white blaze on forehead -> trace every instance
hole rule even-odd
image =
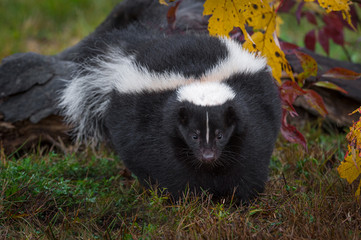
[[[181,87],[177,91],[177,97],[178,101],[182,102],[183,101],[187,101],[200,106],[212,106],[221,105],[225,103],[226,101],[234,99],[235,95],[237,94],[233,91],[231,87],[224,83],[216,82],[195,82]]]
[[[209,142],[209,119],[208,110],[206,113],[206,141],[208,145]]]

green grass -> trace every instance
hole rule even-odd
[[[0,0],[0,41],[1,45],[0,52],[0,59],[12,54],[19,52],[33,51],[43,54],[55,54],[64,49],[73,45],[90,33],[102,22],[119,0],[109,0],[105,1],[91,0],[73,0],[69,1],[49,0],[38,0],[34,1],[24,0]]]
[[[359,239],[361,232],[361,205],[354,198],[355,187],[340,179],[336,169],[343,157],[345,145],[344,134],[325,134],[321,129],[308,124],[303,131],[307,137],[309,151],[307,152],[299,146],[278,139],[270,167],[270,177],[265,193],[248,206],[237,205],[221,202],[213,202],[207,194],[197,197],[189,195],[177,202],[171,202],[168,196],[158,189],[146,190],[128,173],[120,160],[110,151],[105,148],[100,148],[94,152],[90,150],[69,154],[35,150],[31,153],[9,157],[2,154],[0,169],[0,239],[159,239],[198,239],[202,238],[215,239],[247,239],[251,238],[268,239],[284,238],[289,239],[327,239]]]

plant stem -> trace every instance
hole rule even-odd
[[[342,45],[342,48],[349,62],[353,62],[352,61],[351,57],[348,51],[344,45]]]

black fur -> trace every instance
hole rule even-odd
[[[235,98],[226,102],[222,105],[205,107],[197,106],[189,102],[181,102],[177,100],[177,92],[173,90],[155,92],[149,91],[134,93],[120,93],[115,90],[109,95],[110,103],[102,121],[107,136],[115,149],[128,168],[137,176],[143,185],[156,184],[167,189],[177,199],[187,187],[193,191],[207,190],[216,197],[227,197],[234,193],[238,200],[248,201],[262,191],[268,176],[268,166],[280,125],[281,108],[277,89],[268,71],[264,69],[254,74],[240,73],[223,81],[231,87],[236,94]],[[144,67],[152,73],[177,72],[187,77],[197,78],[210,69],[229,54],[219,39],[203,35],[180,35],[168,36],[150,33],[140,27],[131,27],[125,30],[116,30],[106,34],[100,39],[89,39],[83,42],[83,52],[73,57],[75,61],[84,62],[93,57],[104,57],[110,49],[119,48],[128,55],[134,55],[138,65]],[[205,122],[206,112],[208,112],[210,129],[209,144],[205,143]]]
[[[202,189],[207,190],[216,197],[230,197],[235,189],[235,195],[238,200],[248,201],[258,193],[263,191],[268,175],[268,165],[280,124],[280,106],[277,91],[268,73],[262,72],[253,76],[239,75],[227,80],[237,93],[236,98],[220,106],[208,107],[201,107],[188,103],[177,102],[174,90],[160,93],[124,94],[113,93],[110,107],[106,115],[106,124],[112,144],[129,169],[137,176],[143,185],[156,184],[167,189],[176,199],[187,187],[198,192]],[[188,126],[197,124],[203,133],[205,111],[209,111],[210,123],[225,129],[234,128],[228,142],[218,149],[220,152],[217,160],[212,164],[205,164],[195,155],[187,141],[179,130],[180,125]],[[216,137],[210,135],[211,139]]]
[[[130,25],[127,29],[113,30],[95,38],[90,38],[81,43],[83,49],[73,56],[73,61],[81,63],[95,57],[107,56],[109,49],[119,48],[127,55],[131,55],[135,56],[137,63],[151,72],[163,73],[166,72],[178,72],[187,77],[199,77],[215,65],[221,60],[226,58],[228,54],[224,46],[218,39],[204,35],[164,35],[164,33],[150,31],[139,25]]]

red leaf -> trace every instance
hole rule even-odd
[[[282,104],[283,109],[287,110],[290,114],[292,116],[296,116],[298,115],[293,106],[294,101],[298,96],[306,94],[306,93],[303,89],[299,87],[299,85],[295,82],[288,80],[283,83],[280,88],[280,93]]]
[[[293,106],[293,105],[286,102],[283,102],[282,100],[282,109],[287,111],[290,115],[291,117],[295,117],[299,115],[298,114],[294,107]]]
[[[298,24],[300,24],[300,20],[302,15],[302,9],[304,5],[304,1],[301,1],[297,8],[296,13],[296,17]]]
[[[331,26],[332,27],[326,26],[325,25],[324,30],[325,34],[330,38],[337,44],[343,46],[344,44],[344,35],[343,31],[339,31]]]
[[[280,88],[281,94],[282,95],[292,96],[291,97],[292,101],[290,102],[293,103],[294,99],[298,96],[300,96],[306,94],[306,91],[301,88],[297,83],[289,80],[288,80],[284,82],[283,83]]]
[[[312,90],[309,89],[304,91],[306,91],[306,94],[302,96],[304,96],[307,103],[319,113],[320,113],[321,116],[325,117],[328,113],[325,106],[324,102],[321,96],[316,92]]]
[[[344,68],[336,67],[331,69],[322,75],[322,77],[326,77],[339,79],[348,80],[355,80],[361,77],[361,73],[357,73],[353,71]]]
[[[329,14],[328,14],[323,17],[323,21],[325,22],[324,31],[325,35],[326,33],[329,38],[332,38],[335,43],[342,46],[344,45],[344,37],[343,28],[344,24],[341,17],[336,14],[332,13],[331,13]]]
[[[277,11],[278,12],[289,12],[289,11],[296,3],[296,1],[290,0],[285,0],[281,2],[281,7],[280,5]]]
[[[357,30],[357,26],[360,22],[360,20],[357,13],[355,5],[351,5],[350,7],[351,21],[355,29],[356,28]],[[354,30],[351,26],[350,27],[348,23],[349,28],[352,30]],[[360,7],[360,4],[359,5]]]
[[[306,141],[304,137],[294,126],[290,125],[286,126],[282,125],[281,128],[281,133],[283,137],[287,140],[292,143],[297,143],[302,145],[306,150],[307,152],[307,145]]]
[[[332,40],[337,44],[341,46],[345,45],[344,44],[344,33],[343,31],[338,34],[333,35]]]
[[[288,141],[292,143],[297,143],[302,145],[307,152],[307,145],[306,141],[304,137],[294,126],[290,125],[288,125],[287,120],[287,113],[284,109],[283,114],[283,118],[281,128],[281,133],[284,138]]]
[[[353,31],[356,31],[357,29],[358,24],[359,26],[360,20],[357,14],[357,12],[355,6],[358,6],[356,5],[350,5],[350,9],[349,13],[351,17],[351,20],[352,26],[348,23],[346,19],[343,19],[342,12],[340,11],[334,13],[337,14],[342,21],[343,25],[349,29]],[[353,25],[354,27],[354,28],[352,27]],[[360,4],[359,6],[361,6]]]
[[[326,88],[334,90],[341,92],[345,94],[348,94],[348,92],[344,89],[331,82],[325,81],[317,81],[319,82],[315,82],[313,85],[320,87]]]
[[[343,27],[342,18],[341,18],[335,14],[331,12],[332,13],[327,14],[323,16],[323,20],[325,24],[326,27],[331,27],[335,29],[339,32],[343,30]]]
[[[307,48],[313,51],[315,50],[316,38],[315,34],[315,30],[313,30],[309,31],[305,36],[305,39],[304,40],[306,48]]]
[[[169,7],[167,14],[167,20],[169,29],[173,29],[175,28],[176,14],[178,7],[182,0],[181,0],[177,2],[176,2],[174,6]]]
[[[329,39],[327,35],[326,36],[325,32],[323,28],[318,32],[318,40],[320,44],[324,50],[327,54],[328,56],[329,54]]]
[[[350,29],[354,31],[355,31],[356,28],[357,30],[357,26],[359,22],[360,24],[360,20],[357,14],[356,8],[355,5],[351,5],[350,8],[351,22],[354,27],[353,29],[347,22],[348,21],[342,20],[344,21],[344,25],[348,27]]]
[[[316,17],[314,13],[310,12],[306,11],[308,12],[305,12],[306,17],[308,21],[312,24],[316,25],[317,27],[317,21]]]
[[[280,45],[282,50],[284,51],[288,51],[293,50],[301,48],[300,47],[294,44],[288,42],[280,41]]]

